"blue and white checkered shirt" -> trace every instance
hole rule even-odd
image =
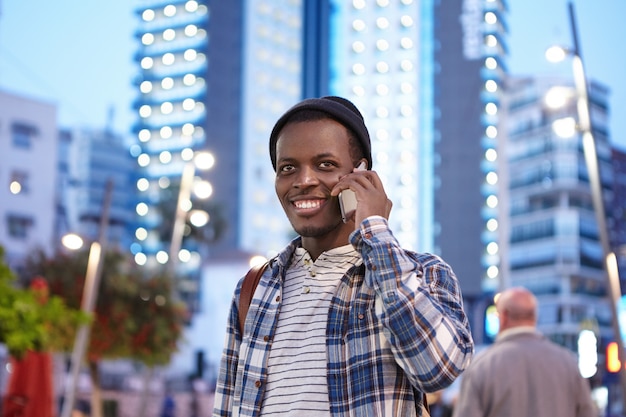
[[[363,265],[350,268],[339,282],[329,310],[326,335],[327,357],[327,377],[330,409],[332,417],[403,417],[421,415],[421,393],[439,390],[451,384],[468,365],[473,353],[473,343],[467,318],[463,310],[462,298],[456,277],[450,267],[435,255],[414,253],[401,248],[382,217],[374,216],[366,219],[350,237],[350,242],[363,259]],[[281,303],[281,294],[286,268],[296,247],[301,245],[298,237],[273,260],[260,281],[251,303],[242,338],[238,325],[238,304],[241,280],[236,288],[227,325],[227,335],[216,389],[213,416],[239,416],[257,417],[260,412],[268,370],[267,364]]]

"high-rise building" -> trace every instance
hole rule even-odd
[[[49,253],[55,242],[54,228],[55,220],[57,164],[57,107],[53,104],[6,92],[0,92],[0,245],[4,247],[6,260],[13,269],[18,272],[25,258],[36,248],[40,248]]]
[[[502,85],[507,74],[506,59],[508,48],[506,42],[507,29],[506,16],[507,10],[506,1],[457,0],[453,2],[436,2],[435,12],[434,109],[434,155],[435,161],[434,198],[435,239],[436,250],[460,272],[464,296],[474,298],[486,290],[496,290],[500,281],[500,250],[499,233],[501,220],[498,216],[499,205],[505,202],[498,194],[500,180],[498,174],[502,153],[498,147],[498,130],[501,123],[501,108]]]
[[[240,249],[266,256],[270,256],[282,248],[294,235],[274,191],[274,172],[270,163],[268,143],[270,134],[274,124],[284,111],[300,100],[302,96],[304,42],[303,37],[303,0],[264,1],[244,2],[245,21],[242,29],[245,34],[240,48],[243,61],[241,88],[241,117],[238,121],[241,125],[241,153],[232,157],[236,160],[238,156],[241,173],[238,194],[223,197],[237,202],[233,209],[238,214],[239,228],[237,244]],[[318,68],[323,68],[324,61],[316,61]]]
[[[374,166],[383,179],[388,193],[395,203],[390,221],[397,237],[405,246],[422,251],[433,251],[441,255],[462,273],[461,286],[466,295],[481,295],[484,283],[497,282],[498,257],[487,252],[486,247],[497,239],[495,165],[497,157],[495,142],[498,121],[499,85],[505,73],[506,4],[502,1],[456,0],[447,2],[406,0],[398,2],[378,1],[331,2],[329,53],[330,59],[330,93],[345,96],[354,101],[364,114],[372,139]]]
[[[273,190],[273,173],[269,158],[268,141],[273,124],[284,111],[301,98],[302,56],[302,7],[300,1],[287,0],[250,2],[241,1],[175,0],[171,1],[141,0],[136,10],[138,47],[135,59],[138,67],[136,108],[139,115],[134,130],[137,140],[132,149],[142,170],[137,183],[140,198],[137,207],[141,222],[133,249],[136,261],[148,267],[166,267],[172,256],[179,256],[177,276],[185,275],[179,288],[184,299],[197,314],[189,330],[189,340],[195,340],[194,329],[206,321],[206,303],[197,295],[219,282],[220,292],[214,289],[203,300],[213,300],[217,294],[232,293],[232,279],[246,269],[245,254],[270,255],[289,241],[292,232]],[[193,238],[193,231],[183,239],[179,255],[171,252],[172,224],[183,170],[200,152],[208,152],[214,157],[214,166],[207,172],[196,170],[194,176],[210,181],[213,191],[206,204],[195,198],[191,205],[209,209],[211,219],[203,231],[209,237],[204,243]],[[185,345],[174,361],[178,368],[194,364],[189,352],[204,351],[213,364],[220,355],[204,337],[202,345]],[[218,299],[211,307],[226,312],[230,297]],[[216,335],[223,331],[223,322],[210,329],[200,329],[205,335],[213,329]],[[233,276],[221,277],[229,271]]]
[[[272,182],[273,176],[267,150],[267,142],[273,123],[286,108],[298,100],[301,94],[301,7],[299,2],[289,1],[247,3],[240,0],[225,2],[177,0],[168,3],[152,0],[142,0],[137,10],[139,22],[136,34],[139,44],[136,60],[140,71],[136,79],[138,121],[134,129],[138,143],[132,148],[144,173],[137,183],[141,200],[137,208],[143,224],[138,231],[138,240],[133,248],[137,262],[149,266],[165,264],[178,255],[170,252],[172,206],[177,199],[183,168],[200,151],[212,154],[216,163],[207,173],[196,170],[195,174],[210,182],[213,192],[205,205],[211,216],[205,243],[184,239],[179,267],[183,274],[197,271],[201,258],[208,259],[230,251],[245,250],[266,256],[289,239],[288,224],[273,194]],[[205,246],[204,256],[200,256],[199,242]],[[194,205],[203,205],[194,199]]]
[[[140,70],[136,80],[138,95],[135,104],[139,117],[134,129],[138,141],[132,149],[143,172],[137,184],[140,200],[136,208],[142,223],[137,230],[137,242],[132,246],[136,261],[149,267],[177,263],[178,276],[185,276],[181,287],[191,305],[197,302],[198,274],[203,262],[240,250],[266,256],[289,240],[289,226],[272,191],[273,176],[267,150],[267,142],[273,123],[283,111],[300,97],[301,53],[301,8],[298,2],[288,1],[248,3],[240,0],[225,2],[209,2],[205,0],[176,0],[166,3],[154,0],[142,0],[137,10],[139,22],[136,32],[139,45],[135,59]],[[200,177],[210,183],[212,194],[205,203],[193,198],[192,205],[207,210],[211,216],[208,225],[195,233],[187,224],[179,253],[172,253],[174,215],[181,188],[182,171],[199,152],[209,152],[214,158],[214,166],[206,172],[195,170],[194,177]]]
[[[611,234],[611,245],[618,258],[620,275],[626,281],[626,150],[613,148],[612,152],[613,182],[613,201],[610,209],[612,214],[608,219],[607,226]],[[621,287],[624,288],[625,282],[622,282]]]
[[[608,305],[606,277],[603,268],[603,255],[592,200],[591,190],[583,152],[581,134],[572,127],[577,116],[573,84],[569,79],[547,77],[513,78],[507,84],[508,117],[507,122],[508,197],[510,201],[508,232],[508,255],[504,261],[506,286],[519,285],[528,288],[537,296],[540,306],[538,326],[546,335],[563,345],[575,349],[582,322],[596,323],[604,340],[610,339],[611,312]],[[612,196],[611,150],[608,134],[608,89],[595,81],[589,84],[590,107],[593,133],[595,138],[606,207],[610,207]],[[570,132],[554,130],[564,123],[570,123]],[[552,106],[556,97],[561,98],[560,107]]]
[[[76,128],[62,130],[59,135],[59,150],[56,229],[55,233],[59,242],[62,236],[68,233],[77,234],[87,241],[98,241],[102,233],[106,232],[106,246],[126,252],[133,242],[135,221],[134,198],[136,162],[129,152],[123,136],[106,129]],[[105,212],[109,221],[102,223]]]
[[[506,74],[506,1],[454,0],[443,2],[430,0],[376,1],[346,1],[330,0],[330,8],[316,7],[315,19],[328,19],[329,24],[310,23],[305,14],[305,27],[328,31],[327,50],[318,45],[324,34],[309,30],[305,31],[305,93],[328,93],[348,97],[363,112],[372,140],[373,164],[394,204],[390,220],[394,233],[405,247],[440,254],[457,272],[474,327],[482,320],[483,292],[498,287],[500,275],[498,200],[498,176],[499,152],[497,146],[501,84]],[[310,79],[319,72],[306,57],[314,56],[329,64],[328,88],[323,85],[311,87]]]
[[[138,142],[130,149],[142,170],[137,182],[139,200],[136,208],[140,224],[136,232],[137,242],[131,247],[137,263],[154,268],[169,261],[169,251],[183,169],[186,164],[193,160],[195,151],[205,147],[206,142],[207,52],[208,35],[207,30],[209,12],[205,4],[194,1],[178,1],[166,3],[155,1],[142,1],[136,11],[139,19],[136,36],[140,44],[135,58],[140,72],[134,80],[139,93],[134,105],[138,113],[138,120],[133,129]],[[195,272],[199,266],[199,253],[188,251],[183,266],[192,264],[189,287],[193,285]]]
[[[391,229],[405,247],[432,251],[433,132],[432,117],[434,107],[432,82],[433,70],[433,3],[428,1],[380,2],[357,1],[353,2],[331,1],[330,32],[330,94],[343,96],[353,101],[363,114],[371,136],[373,167],[379,174],[394,205],[390,219]]]

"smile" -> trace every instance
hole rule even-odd
[[[293,202],[294,206],[298,209],[313,209],[321,207],[323,200],[300,200],[302,201],[297,201]]]

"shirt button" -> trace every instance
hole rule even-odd
[[[376,265],[372,265],[371,269],[374,271],[378,269],[377,268]]]
[[[275,300],[277,301],[275,302],[279,302],[280,300],[280,296],[277,296]]]
[[[307,294],[310,293],[310,287],[306,286],[305,286],[303,290],[303,293]]]
[[[260,381],[256,381],[255,383],[255,387],[260,388],[262,386],[262,382]]]
[[[362,314],[358,314],[358,317],[361,321],[364,317],[364,315]]]
[[[366,233],[365,236],[366,239],[370,239],[372,238],[372,234],[370,233]]]
[[[316,272],[312,270],[311,272],[310,270],[310,274],[313,278],[314,277],[316,276]]]
[[[267,342],[271,339],[270,338],[268,335],[265,335],[263,338],[264,341]]]

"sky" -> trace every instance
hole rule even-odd
[[[58,108],[58,121],[62,127],[76,126],[98,128],[105,127],[110,121],[117,132],[128,133],[134,118],[131,108],[135,95],[131,79],[137,74],[132,59],[138,44],[133,34],[136,22],[133,10],[137,2],[130,0],[55,0],[0,0],[0,90],[14,93],[56,104]],[[580,44],[587,75],[609,87],[611,92],[609,101],[611,110],[610,135],[613,143],[626,151],[626,117],[621,116],[626,104],[626,48],[620,43],[626,41],[626,0],[573,0]],[[509,49],[508,66],[511,75],[571,74],[571,66],[567,64],[556,65],[547,63],[544,58],[545,49],[554,44],[572,46],[567,0],[508,0]]]

